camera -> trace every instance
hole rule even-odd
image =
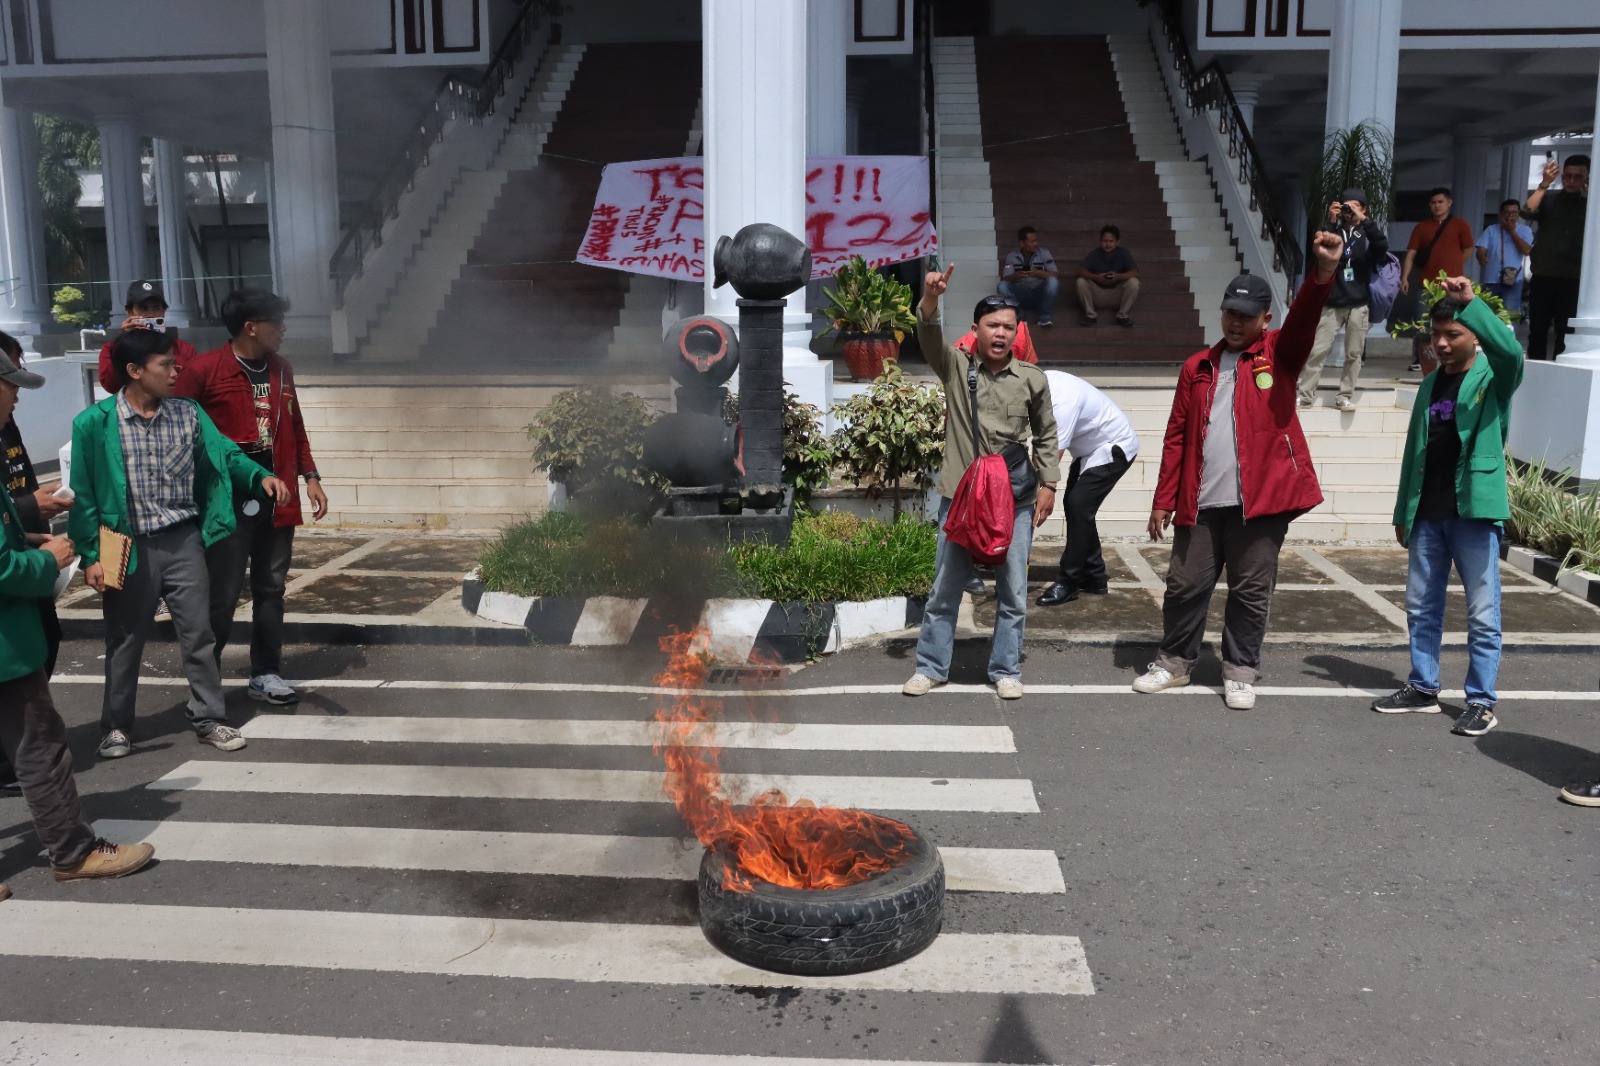
[[[128,328],[148,329],[158,332],[165,332],[164,318],[147,318],[135,316],[127,320]]]
[[[1341,218],[1348,219],[1353,219],[1355,215],[1354,210],[1350,202],[1340,202],[1339,207],[1339,211]]]

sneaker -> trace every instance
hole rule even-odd
[[[987,587],[981,577],[975,574],[967,580],[965,587],[965,591],[970,594],[976,596],[983,596],[987,594]]]
[[[1313,405],[1314,400],[1303,398],[1299,398],[1297,401],[1297,406],[1302,409],[1310,409]]]
[[[1355,405],[1353,399],[1344,397],[1337,398],[1334,406],[1337,410],[1344,411],[1349,411],[1354,409]]]
[[[1231,680],[1225,680],[1225,703],[1228,708],[1244,710],[1253,709],[1256,699],[1252,684],[1246,682]]]
[[[62,882],[90,879],[115,878],[129,875],[144,867],[154,855],[154,847],[147,843],[116,845],[102,839],[97,840],[88,856],[75,867],[68,869],[58,869],[54,871],[55,881]]]
[[[1560,791],[1559,795],[1562,800],[1577,805],[1591,807],[1600,807],[1600,779],[1586,783],[1578,783],[1567,785]],[[5,897],[0,894],[0,900]]]
[[[1118,315],[1116,318],[1116,324],[1124,328],[1131,328],[1134,324],[1131,317]]]
[[[1085,315],[1079,318],[1080,326],[1089,327],[1095,326],[1097,322],[1097,317]]]
[[[1498,724],[1493,708],[1485,703],[1472,701],[1467,704],[1466,711],[1456,719],[1452,732],[1458,735],[1474,737],[1484,735]]]
[[[1041,317],[1037,323],[1038,327],[1043,328],[1049,328],[1053,326],[1053,319],[1048,317]]]
[[[248,694],[251,699],[279,706],[297,702],[299,698],[298,693],[284,682],[283,678],[274,674],[252,676],[248,688]]]
[[[1146,694],[1156,693],[1166,689],[1189,685],[1191,676],[1187,674],[1176,676],[1166,669],[1151,663],[1145,673],[1134,681],[1132,687],[1133,691]]]
[[[97,755],[102,758],[111,759],[125,757],[131,753],[131,744],[126,734],[119,730],[111,730],[102,740],[97,749]]]
[[[995,681],[998,698],[1005,700],[1013,700],[1022,698],[1025,690],[1020,678],[1004,677]]]
[[[1407,370],[1409,372],[1420,372],[1422,368],[1420,362],[1413,361],[1408,365]]]
[[[1422,691],[1408,682],[1402,688],[1388,696],[1378,698],[1369,706],[1373,711],[1387,714],[1413,712],[1428,713],[1438,713],[1440,708],[1435,694]]]
[[[200,743],[209,744],[220,750],[229,752],[242,749],[247,746],[247,742],[240,731],[229,726],[220,724],[215,724],[197,733],[197,739]]]
[[[945,683],[916,672],[902,687],[902,693],[907,696],[917,697],[925,695],[935,687]]]

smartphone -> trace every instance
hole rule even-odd
[[[1552,163],[1556,162],[1557,156],[1556,152],[1552,150],[1547,153],[1547,163]]]
[[[165,331],[164,318],[146,318],[134,316],[127,321],[130,328],[141,328],[161,332]]]

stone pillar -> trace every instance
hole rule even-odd
[[[121,321],[120,311],[132,282],[147,277],[143,179],[139,136],[134,121],[126,116],[103,116],[96,119],[99,134],[102,166],[104,214],[109,264],[110,302],[113,309],[112,326]]]
[[[1531,189],[1529,182],[1529,164],[1533,153],[1531,141],[1520,141],[1502,148],[1500,182],[1499,180],[1500,200],[1514,198],[1521,202],[1525,202]]]
[[[1392,134],[1395,126],[1402,0],[1344,0],[1336,6],[1330,42],[1326,131],[1348,129],[1364,121],[1375,122]]]
[[[0,328],[18,339],[25,351],[33,351],[32,338],[47,320],[49,303],[44,290],[46,281],[42,213],[38,181],[38,142],[33,113],[23,110],[0,107],[0,242],[0,273]]]
[[[1243,120],[1244,127],[1253,133],[1254,123],[1254,112],[1259,99],[1261,89],[1267,81],[1266,75],[1243,73],[1229,75],[1229,84]]]
[[[162,281],[169,306],[166,318],[170,325],[181,328],[191,325],[197,303],[189,245],[187,190],[182,147],[174,141],[158,138],[154,140],[154,173],[158,212],[158,228]]]
[[[808,0],[807,84],[807,148],[810,155],[831,156],[847,154],[847,49],[853,34],[851,23],[852,13],[850,0]]]
[[[1600,481],[1600,200],[1592,185],[1587,206],[1584,250],[1577,316],[1569,321],[1573,331],[1566,339],[1565,351],[1552,362],[1532,360],[1525,365],[1525,379],[1513,402],[1508,451],[1521,460],[1543,459],[1551,470],[1569,469],[1586,482]],[[1597,71],[1595,117],[1600,130],[1600,71]]]
[[[333,297],[330,261],[339,239],[338,197],[335,146],[333,91],[325,0],[264,0],[269,94],[272,131],[272,195],[269,212],[275,290],[291,302],[285,350],[294,353],[328,354],[331,350]]]
[[[1490,152],[1490,142],[1487,136],[1464,134],[1455,136],[1452,178],[1452,190],[1454,202],[1454,212],[1470,223],[1475,238],[1485,225],[1489,184],[1487,172]]]

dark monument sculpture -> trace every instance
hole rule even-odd
[[[704,317],[685,320],[670,335],[666,349],[673,378],[678,381],[678,412],[660,419],[650,427],[645,440],[645,462],[671,483],[667,503],[652,519],[652,527],[678,536],[716,543],[761,539],[786,544],[792,527],[792,492],[783,484],[783,394],[782,355],[784,298],[804,286],[811,275],[811,255],[804,242],[774,224],[755,223],[719,240],[714,253],[715,286],[731,283],[739,298],[739,336],[735,338],[724,322]],[[739,375],[739,425],[731,428],[719,416],[727,391],[723,385],[737,368]]]

